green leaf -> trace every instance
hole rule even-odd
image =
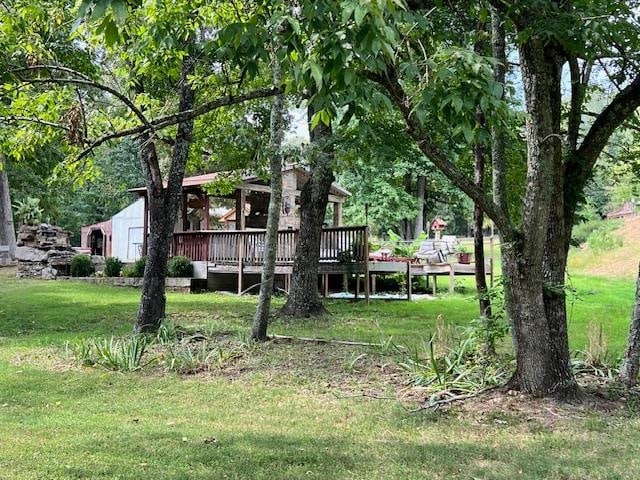
[[[362,5],[358,5],[355,10],[354,17],[356,25],[359,26],[362,24],[364,18],[368,12],[367,11]]]
[[[309,63],[310,66],[311,74],[316,84],[317,90],[321,90],[323,82],[323,73],[322,69],[318,63],[311,61]]]
[[[113,0],[111,5],[113,12],[114,17],[116,22],[123,25],[127,18],[128,14],[128,9],[127,4],[125,0]]]
[[[110,18],[104,19],[104,35],[105,41],[108,46],[111,46],[118,42],[120,38],[120,36],[118,28],[114,21]]]

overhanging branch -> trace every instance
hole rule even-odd
[[[104,135],[91,143],[90,146],[79,155],[78,160],[86,157],[92,150],[108,141],[129,136],[138,135],[142,134],[150,130],[157,131],[190,119],[194,119],[218,108],[242,103],[246,101],[273,96],[282,91],[280,88],[263,88],[239,95],[228,95],[211,100],[191,109],[181,111],[149,121],[149,125],[141,125]]]
[[[471,198],[484,212],[488,217],[492,219],[505,239],[514,238],[515,230],[510,220],[502,211],[494,201],[487,196],[483,190],[470,179],[433,144],[415,114],[410,98],[404,91],[398,80],[393,67],[389,67],[388,75],[383,75],[372,73],[365,73],[369,78],[387,90],[393,102],[401,112],[407,125],[408,132],[424,155],[455,185]]]

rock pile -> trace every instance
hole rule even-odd
[[[39,278],[54,279],[59,275],[69,275],[71,260],[76,253],[69,245],[69,233],[59,227],[47,224],[41,224],[36,226],[24,225],[19,229],[17,240],[16,257],[18,263],[16,275],[19,278]]]

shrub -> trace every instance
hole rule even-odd
[[[575,225],[572,232],[572,243],[577,246],[588,242],[589,237],[598,232],[612,232],[621,226],[622,222],[615,220],[589,220]]]
[[[120,276],[123,265],[122,261],[115,257],[107,257],[105,260],[104,275],[108,277],[116,277]]]
[[[132,265],[134,265],[135,275],[137,277],[143,277],[146,265],[147,258],[148,257],[144,256],[140,258]]]
[[[169,260],[167,269],[167,273],[169,277],[193,277],[193,264],[187,257],[183,256],[175,256]]]
[[[72,258],[70,269],[72,277],[86,277],[90,276],[93,271],[93,267],[91,257],[87,255],[77,255]]]
[[[615,235],[608,229],[599,229],[592,232],[587,239],[587,244],[592,251],[599,253],[617,248],[622,246],[623,242],[622,238]]]
[[[121,276],[126,277],[143,277],[146,264],[147,257],[143,256],[132,264],[124,265],[121,270]]]
[[[127,264],[122,267],[120,274],[123,277],[135,277],[136,270],[134,264]]]

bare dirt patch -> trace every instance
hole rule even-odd
[[[548,398],[538,398],[518,392],[502,389],[496,389],[448,406],[446,410],[454,414],[465,416],[482,425],[518,425],[530,427],[552,428],[577,419],[584,419],[595,416],[612,421],[618,421],[639,414],[640,390],[624,390],[611,380],[584,374],[578,378],[581,388],[581,398],[574,402],[563,402]]]

